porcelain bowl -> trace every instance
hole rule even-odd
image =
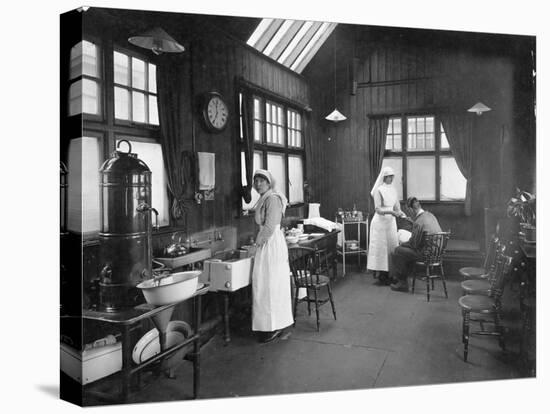
[[[136,286],[142,291],[147,303],[157,306],[166,305],[182,301],[192,296],[196,292],[198,284],[198,278],[202,271],[186,271],[169,274],[170,275],[157,281],[150,279],[144,281]]]

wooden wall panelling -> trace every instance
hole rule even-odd
[[[519,158],[528,163],[534,153],[534,149],[524,156],[513,158],[509,156],[515,147],[526,148],[516,136],[524,122],[514,115],[524,101],[514,102],[513,97],[518,96],[518,88],[509,77],[517,70],[510,63],[510,57],[505,57],[500,72],[495,53],[476,52],[468,45],[464,46],[454,43],[410,43],[405,40],[374,41],[365,37],[364,45],[356,45],[356,49],[361,51],[361,58],[357,66],[357,79],[360,84],[356,95],[339,94],[337,106],[348,110],[345,114],[348,118],[345,125],[334,130],[332,126],[326,127],[326,133],[335,140],[327,145],[326,160],[330,177],[313,177],[321,181],[317,184],[321,189],[327,182],[327,205],[335,205],[335,199],[346,203],[351,202],[351,192],[360,193],[365,203],[369,196],[361,177],[362,143],[359,139],[361,128],[368,132],[368,119],[363,122],[363,117],[372,115],[430,111],[435,108],[459,113],[480,100],[489,105],[495,100],[493,111],[474,118],[476,146],[475,170],[479,176],[473,187],[479,204],[495,203],[494,191],[491,187],[500,174],[495,168],[495,149],[498,145],[496,140],[500,125],[510,125],[510,149],[505,156],[510,165],[505,177],[509,185],[514,185],[521,173]],[[445,223],[455,223],[466,236],[474,234],[479,216],[468,218],[462,216],[460,209],[438,205],[437,209]],[[313,86],[328,80],[321,73],[327,65],[316,67],[317,55],[306,73]],[[332,92],[329,88],[318,92],[319,109],[323,114],[333,109]],[[382,85],[365,84],[369,81],[373,82],[402,80],[394,84]],[[345,169],[353,169],[357,172],[351,177],[345,177]],[[318,122],[325,123],[322,117],[311,117]],[[312,126],[312,130],[320,131],[320,126]],[[344,59],[340,53],[338,63]],[[499,105],[507,108],[501,112]],[[346,99],[350,105],[346,109]]]

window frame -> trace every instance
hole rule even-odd
[[[111,70],[110,84],[112,99],[112,117],[114,125],[121,126],[126,126],[156,130],[160,130],[160,114],[156,113],[159,117],[159,125],[149,123],[149,97],[154,95],[157,99],[158,106],[158,79],[156,76],[157,82],[156,94],[148,90],[149,82],[149,64],[153,64],[157,69],[158,76],[158,62],[150,57],[130,49],[114,44],[110,52]],[[120,84],[115,82],[115,77],[114,72],[115,68],[114,57],[115,52],[123,54],[129,57],[128,67],[129,85]],[[125,89],[129,92],[129,119],[120,119],[116,117],[116,111],[115,88],[117,87]],[[145,89],[139,89],[132,86],[132,58],[136,58],[145,62],[146,71],[144,76],[145,84]],[[145,111],[146,122],[141,122],[133,120],[133,92],[137,92],[145,94]]]
[[[138,135],[126,132],[115,132],[114,135],[113,142],[116,149],[116,142],[120,140],[127,140],[131,142],[133,141],[141,143],[145,143],[161,145],[161,151],[163,159],[166,156],[162,150],[162,145],[158,139],[148,136]],[[168,212],[166,217],[168,224],[163,225],[159,225],[159,229],[163,229],[167,228],[171,226],[170,203],[170,194],[168,188],[167,181],[165,184],[166,199],[166,203],[168,206]],[[166,167],[164,163],[163,167],[166,174]],[[135,154],[135,149],[131,151]],[[155,208],[155,205],[150,206]],[[126,148],[125,146],[121,148]],[[154,223],[154,218],[152,222]],[[139,159],[139,153],[138,156]]]
[[[252,134],[253,148],[254,153],[261,152],[261,161],[264,168],[267,167],[268,153],[282,154],[284,158],[284,164],[286,179],[284,185],[285,196],[290,197],[290,187],[289,156],[299,156],[302,160],[302,173],[303,183],[307,181],[305,138],[306,133],[305,122],[305,109],[299,104],[287,100],[259,87],[250,87],[246,85],[241,85],[237,88],[236,99],[239,118],[237,140],[237,155],[240,168],[238,176],[240,185],[243,166],[241,163],[241,153],[245,152],[246,144],[241,134],[240,125],[242,125],[241,100],[243,105],[248,105],[250,115],[248,131]],[[267,143],[267,127],[273,124],[273,120],[267,123],[266,108],[267,103],[281,107],[283,122],[282,126],[283,144]],[[290,127],[288,113],[289,109],[300,115],[301,131],[301,146],[289,146],[289,129],[298,130]],[[254,125],[255,121],[260,121],[260,141],[256,141],[254,134]],[[254,115],[254,102],[257,98],[260,103],[259,118]],[[304,191],[303,201],[290,204],[289,199],[289,207],[294,208],[303,206],[306,202]],[[248,211],[242,209],[242,199],[239,199],[239,208],[242,215],[247,215]],[[284,189],[279,185],[280,190]]]
[[[106,80],[106,74],[105,70],[106,66],[105,57],[105,47],[101,40],[93,36],[83,36],[80,40],[71,46],[67,63],[67,78],[66,103],[67,103],[66,114],[67,118],[82,117],[83,120],[101,122],[106,120],[106,94],[105,90]],[[70,114],[70,89],[72,85],[78,81],[82,81],[85,79],[90,80],[98,84],[98,114],[93,114],[81,111],[80,113]],[[77,44],[86,41],[95,45],[97,53],[97,77],[82,73],[74,78],[70,76],[71,64],[70,53]]]
[[[61,159],[67,162],[69,144],[72,139],[88,136],[100,139],[100,144],[102,163],[116,150],[116,140],[126,138],[136,141],[160,144],[160,117],[158,125],[149,124],[124,120],[115,119],[114,96],[114,52],[118,51],[130,57],[135,57],[142,60],[147,64],[156,64],[158,76],[158,61],[154,57],[146,56],[115,43],[107,42],[102,42],[99,38],[86,34],[67,49],[66,62],[64,72],[65,95],[63,116],[67,119],[67,132],[64,136],[65,141],[61,144],[65,149],[61,155]],[[101,78],[99,87],[101,116],[85,113],[69,115],[69,86],[83,76],[70,77],[70,50],[79,42],[85,40],[95,44],[97,48],[98,74]],[[95,231],[83,233],[78,233],[89,245],[97,242],[99,233]],[[168,212],[167,224],[161,226],[161,231],[170,228],[175,228],[176,224]],[[156,89],[157,103],[158,101],[158,78],[157,79]],[[170,194],[168,194],[168,203],[170,203]],[[145,82],[149,82],[149,76]],[[163,151],[163,157],[167,156]]]
[[[397,114],[389,116],[389,122],[397,118],[401,119],[401,150],[397,151],[392,149],[385,148],[384,153],[384,159],[391,157],[395,158],[400,156],[402,165],[403,201],[412,195],[408,195],[408,181],[409,179],[407,171],[408,161],[409,158],[432,156],[435,158],[435,170],[434,175],[435,183],[435,196],[433,200],[424,200],[420,199],[421,203],[462,204],[465,202],[465,198],[460,200],[441,200],[441,157],[454,157],[450,147],[446,148],[441,148],[442,123],[438,114],[429,112],[420,112],[418,113],[407,113]],[[421,118],[433,117],[434,121],[434,150],[408,150],[408,118]],[[444,131],[445,136],[448,134]]]
[[[70,141],[86,137],[94,138],[98,140],[100,151],[99,168],[101,167],[110,154],[107,150],[108,148],[108,143],[107,132],[98,130],[91,128],[83,128],[82,131],[81,136],[71,138],[68,142],[70,145]],[[92,242],[98,239],[100,230],[100,227],[96,230],[81,232],[77,232],[73,230],[69,230],[67,225],[68,232],[72,234],[77,234],[81,236],[83,241],[88,242]],[[66,163],[69,169],[68,157],[69,144],[67,147]],[[67,208],[67,224],[69,221],[69,211]],[[99,218],[99,222],[101,223],[101,218]],[[98,196],[99,194],[99,186],[98,188]],[[100,205],[98,209],[102,209]],[[97,181],[101,183],[101,180]],[[83,210],[82,214],[84,214]],[[98,173],[99,176],[99,169]]]

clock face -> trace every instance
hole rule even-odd
[[[217,96],[212,96],[208,101],[206,109],[206,119],[210,126],[216,130],[222,130],[226,126],[228,119],[229,112],[227,107],[225,103],[221,97]]]

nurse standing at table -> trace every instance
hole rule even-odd
[[[285,196],[275,190],[275,184],[272,174],[266,170],[259,169],[254,172],[254,186],[260,197],[255,207],[255,221],[260,227],[255,243],[256,249],[252,279],[252,330],[260,332],[260,342],[270,342],[279,336],[283,329],[294,323],[291,306],[291,297],[290,270],[288,260],[288,249],[280,224],[286,210],[287,200]]]

